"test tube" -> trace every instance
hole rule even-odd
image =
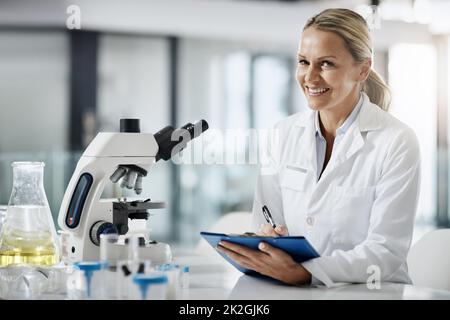
[[[104,282],[101,287],[100,295],[105,299],[115,299],[117,296],[117,282],[115,281],[116,275],[116,270],[117,262],[120,258],[120,252],[119,247],[117,243],[119,239],[119,235],[115,233],[109,234],[100,234],[100,260],[108,265],[102,270],[102,274]]]
[[[180,269],[178,265],[169,263],[165,263],[167,264],[162,264],[156,267],[156,270],[162,272],[166,274],[168,278],[168,299],[173,300],[177,299],[179,295],[179,289],[181,288],[181,284],[180,282],[181,278]]]
[[[181,288],[186,289],[188,289],[190,284],[189,274],[190,270],[190,267],[185,265],[183,266],[181,266]]]
[[[119,239],[119,235],[115,233],[111,233],[107,234],[101,234],[100,237],[100,260],[108,263],[109,266],[115,266],[116,263],[119,257],[118,254],[119,253],[116,247],[116,245]]]
[[[128,239],[128,260],[134,261],[138,261],[139,259],[139,237],[136,235],[131,235]]]
[[[118,261],[117,268],[117,281],[118,287],[117,294],[123,299],[132,299],[135,295],[136,288],[133,282],[133,276],[140,274],[148,274],[151,270],[151,260],[141,260],[139,256],[139,235],[132,235],[127,238],[127,259]]]

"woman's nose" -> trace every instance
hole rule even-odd
[[[307,70],[305,76],[305,81],[308,82],[316,82],[318,81],[320,77],[319,73],[314,67],[310,65]]]

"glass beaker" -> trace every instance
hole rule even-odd
[[[14,264],[37,265],[53,265],[59,263],[59,250],[55,226],[52,217],[45,192],[43,182],[44,163],[40,162],[12,162],[13,172],[13,187],[6,214],[6,218],[0,236],[0,266],[5,266]]]
[[[0,233],[3,225],[3,223],[4,221],[6,216],[7,206],[1,205],[0,206]]]

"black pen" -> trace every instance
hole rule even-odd
[[[276,227],[276,225],[269,210],[265,204],[262,208],[262,210],[265,220],[270,224],[274,230]]]

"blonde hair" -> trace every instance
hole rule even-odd
[[[312,27],[322,31],[332,32],[340,36],[344,41],[349,51],[357,63],[361,63],[368,59],[372,59],[372,48],[369,29],[367,24],[363,17],[352,10],[336,8],[337,9],[327,9],[309,19],[306,24],[303,30]],[[382,110],[388,111],[391,100],[391,96],[389,88],[381,76],[372,68],[371,69],[368,77],[362,86],[362,90],[367,94],[371,102],[376,103]]]

